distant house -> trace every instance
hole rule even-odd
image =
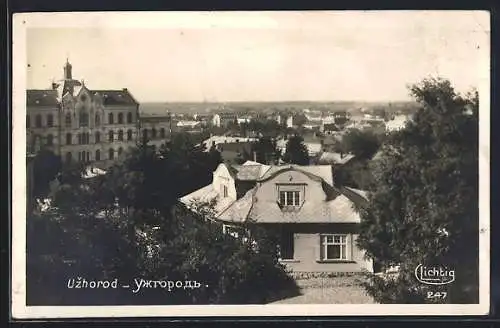
[[[349,162],[355,158],[356,157],[352,154],[348,154],[336,152],[323,152],[318,160],[318,164],[325,165],[337,165],[335,166],[343,165]]]
[[[385,124],[386,131],[389,132],[398,131],[404,128],[409,120],[407,116],[403,115],[399,115],[394,117],[394,119],[387,121]]]
[[[216,219],[223,223],[225,232],[244,232],[244,224],[256,224],[280,235],[278,248],[280,253],[281,262],[294,272],[359,272],[365,270],[372,271],[372,262],[365,258],[365,253],[355,245],[359,232],[360,216],[355,207],[364,207],[366,203],[365,192],[353,189],[334,185],[331,166],[298,166],[294,165],[270,166],[249,161],[239,166],[220,164],[213,174],[213,180],[211,184],[181,198],[179,202],[194,209],[193,202],[215,202]]]
[[[240,142],[220,143],[214,147],[221,153],[221,156],[224,162],[236,163],[237,160],[242,159],[245,154],[252,155],[252,149],[253,141],[244,141]]]
[[[340,130],[335,123],[324,123],[321,127],[320,131],[325,134],[328,135],[330,135]]]
[[[236,113],[219,113],[214,115],[212,119],[212,124],[217,127],[226,127],[231,124],[236,124],[238,119]]]
[[[180,130],[190,130],[197,129],[201,128],[201,122],[199,121],[192,121],[180,120],[182,121],[178,121],[176,125]]]
[[[308,151],[309,156],[312,157],[318,156],[321,153],[322,149],[321,143],[317,142],[304,142],[305,145]],[[284,154],[286,150],[286,146],[288,142],[288,140],[284,139],[280,139],[278,140],[277,141],[277,148],[282,152],[280,153]]]
[[[214,147],[220,144],[225,144],[236,143],[234,144],[243,143],[249,143],[258,141],[258,138],[243,137],[221,136],[211,136],[211,137],[207,139],[202,142],[206,149],[207,150],[214,146]]]

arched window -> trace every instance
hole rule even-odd
[[[114,159],[114,149],[112,148],[110,148],[108,152],[108,155],[109,159],[112,159],[110,160]]]
[[[98,148],[95,152],[95,159],[96,161],[100,161],[100,151]]]
[[[127,123],[131,124],[132,122],[132,114],[133,113],[129,112],[127,114]]]
[[[47,117],[47,126],[49,127],[53,127],[54,123],[54,118],[52,114],[48,114]]]
[[[71,133],[67,133],[66,136],[66,143],[67,145],[71,145],[72,143],[72,135]]]
[[[155,128],[153,128],[152,131],[152,139],[155,139],[157,136],[157,132]]]
[[[99,131],[96,131],[95,136],[95,143],[100,143],[101,138],[100,133]]]
[[[123,148],[121,146],[118,150],[118,156],[121,156],[123,152]]]
[[[85,127],[89,125],[89,116],[87,112],[80,112],[79,116],[80,124],[81,127]]]
[[[71,118],[71,114],[69,113],[68,112],[65,116],[65,123],[66,127],[71,127],[72,122]]]
[[[148,131],[149,130],[145,129],[143,131],[143,139],[147,139],[148,137]]]
[[[127,140],[130,141],[132,140],[133,134],[132,130],[129,129],[127,132]]]
[[[26,117],[26,127],[29,128],[31,126],[30,117],[28,114]]]
[[[124,137],[123,130],[119,130],[118,135],[118,139],[119,141],[123,141],[123,135]]]
[[[165,128],[161,128],[160,131],[160,136],[161,138],[165,138]]]
[[[65,159],[66,163],[71,163],[72,161],[72,154],[71,152],[67,152],[65,156]]]
[[[108,116],[108,124],[114,124],[114,118],[113,113],[109,113]]]
[[[99,113],[96,113],[95,116],[95,125],[98,126],[100,125],[100,117]]]
[[[118,115],[118,124],[123,124],[123,113],[120,112]]]
[[[48,134],[47,137],[47,144],[48,146],[52,146],[53,144],[53,140],[54,138],[52,134]]]
[[[41,128],[42,126],[42,118],[40,114],[37,114],[35,118],[35,127],[37,128]]]
[[[109,131],[108,136],[108,138],[109,142],[113,142],[114,140],[114,133],[113,131]]]

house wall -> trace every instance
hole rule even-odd
[[[219,166],[213,174],[213,180],[212,184],[215,190],[220,193],[222,198],[222,192],[221,194],[222,185],[226,185],[228,188],[228,198],[236,200],[237,198],[237,193],[235,185],[235,181],[224,164],[220,164]]]
[[[359,235],[359,224],[339,224],[298,224],[272,225],[272,229],[285,230],[289,231],[293,233],[294,247],[294,256],[293,260],[282,260],[282,263],[295,272],[360,272],[365,270],[372,271],[373,269],[371,260],[365,259],[365,252],[357,247],[356,242]],[[321,234],[347,234],[348,252],[348,260],[344,261],[330,261],[326,262],[321,260]]]

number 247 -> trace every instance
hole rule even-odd
[[[447,292],[427,292],[427,297],[428,299],[433,298],[438,298],[445,299],[447,295]]]

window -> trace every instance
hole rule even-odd
[[[100,143],[101,138],[100,133],[98,130],[95,134],[95,143]]]
[[[78,144],[82,144],[82,137],[81,133],[78,133],[77,136],[78,140]]]
[[[226,198],[227,196],[228,198],[228,187],[225,185],[221,185],[221,191],[222,197]]]
[[[71,163],[72,161],[72,154],[71,152],[67,152],[65,156],[65,159],[66,163]]]
[[[152,131],[152,139],[155,139],[157,136],[157,132],[155,128],[153,128]]]
[[[118,116],[118,124],[123,124],[123,113],[119,113]]]
[[[40,114],[37,114],[35,118],[35,127],[37,128],[41,128],[42,126],[42,118]]]
[[[87,162],[90,162],[90,152],[87,151],[86,156],[86,158]]]
[[[132,113],[130,112],[128,113],[127,114],[127,123],[131,124],[132,122]]]
[[[47,117],[47,126],[49,127],[53,127],[54,123],[54,118],[52,114],[48,114]]]
[[[69,113],[68,112],[65,116],[65,123],[66,127],[71,127],[72,122],[71,118],[71,114]]]
[[[127,133],[127,140],[130,141],[132,140],[133,134],[132,130],[128,130]]]
[[[119,130],[118,135],[118,139],[119,141],[123,141],[123,135],[124,135],[122,130]]]
[[[52,146],[53,144],[53,136],[54,135],[51,134],[47,135],[47,144],[48,146]]]
[[[95,152],[95,160],[98,161],[100,160],[100,151],[98,148]]]
[[[109,142],[113,142],[114,140],[114,133],[113,131],[109,131],[108,136],[108,138]]]
[[[114,149],[112,148],[110,148],[108,152],[108,155],[109,159],[112,159],[110,160],[114,159]]]
[[[123,148],[121,146],[118,150],[118,156],[121,156],[123,152]]]
[[[280,205],[285,206],[300,206],[300,192],[298,191],[280,191],[279,196],[279,201]]]
[[[294,259],[294,236],[293,232],[283,231],[281,235],[281,241],[279,249],[280,253],[280,258],[284,260],[289,260]]]
[[[89,124],[89,116],[87,112],[81,112],[79,116],[80,122],[80,126],[83,127],[87,127]]]
[[[30,117],[28,114],[26,117],[26,127],[29,128],[31,126]]]
[[[80,142],[81,140],[81,144],[89,144],[90,142],[90,137],[89,133],[82,133],[79,137]]]
[[[108,124],[114,124],[114,118],[113,113],[109,113],[108,116]]]
[[[348,260],[347,238],[348,240],[347,235],[321,235],[321,260]]]
[[[100,115],[97,113],[96,112],[95,119],[95,125],[98,126],[100,125]]]
[[[66,136],[66,143],[67,145],[71,145],[72,143],[72,135],[71,133],[67,133]]]
[[[161,128],[160,131],[160,136],[161,138],[165,138],[165,128]]]

